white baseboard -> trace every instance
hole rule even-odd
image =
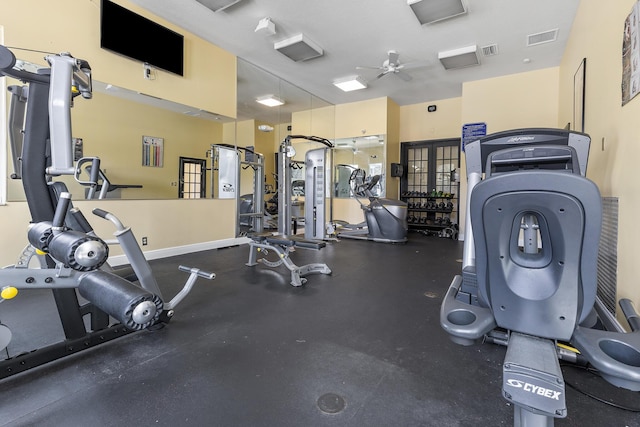
[[[148,251],[144,251],[144,257],[148,260],[160,259],[173,256],[196,252],[233,246],[249,243],[250,239],[246,237],[240,237],[199,243],[188,245],[152,250]],[[124,255],[118,255],[114,256],[110,256],[108,261],[111,266],[119,266],[129,264],[128,258]]]

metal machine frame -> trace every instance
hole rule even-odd
[[[0,75],[19,79],[28,86],[11,88],[13,99],[20,98],[10,107],[14,113],[11,128],[23,132],[23,138],[12,140],[12,148],[21,154],[14,153],[15,178],[21,178],[31,216],[31,224],[27,235],[30,245],[19,256],[14,267],[0,270],[0,302],[15,298],[20,289],[52,289],[65,337],[64,341],[9,358],[0,362],[0,378],[4,378],[119,337],[133,331],[167,323],[173,315],[175,307],[191,289],[197,277],[213,279],[216,275],[193,268],[179,267],[190,275],[182,289],[170,302],[165,302],[149,266],[130,228],[124,226],[114,215],[99,209],[94,209],[94,214],[112,222],[116,227],[115,237],[129,259],[133,270],[117,274],[107,263],[109,245],[97,236],[82,213],[71,206],[71,196],[61,182],[52,182],[55,176],[72,175],[95,191],[99,178],[99,158],[84,158],[75,163],[70,110],[77,94],[88,100],[92,97],[91,70],[87,62],[73,57],[67,53],[45,56],[50,68],[39,69],[37,73],[14,68],[17,59],[9,49],[0,45]],[[3,324],[0,336],[0,349],[6,349],[11,340],[11,332]],[[81,181],[82,165],[91,163],[90,181]],[[29,260],[37,255],[41,260],[41,268],[29,268]],[[80,305],[77,292],[90,302]],[[138,285],[127,279],[135,275]],[[91,316],[87,326],[84,316]]]
[[[260,153],[247,147],[234,146],[226,144],[212,144],[210,149],[207,153],[207,157],[211,157],[211,196],[214,197],[215,181],[214,170],[218,171],[219,181],[221,176],[231,177],[235,177],[235,182],[232,184],[237,205],[238,219],[236,222],[236,236],[241,235],[240,226],[241,218],[249,218],[251,221],[251,228],[253,232],[260,233],[263,231],[264,227],[265,214],[264,209],[264,197],[265,191],[264,187],[265,175],[264,156]],[[240,193],[241,181],[241,171],[250,167],[253,171],[252,212],[241,212],[241,206],[242,201]],[[226,152],[230,160],[235,153],[235,160],[231,161],[221,161],[220,152]],[[244,161],[241,156],[241,150],[245,153]]]

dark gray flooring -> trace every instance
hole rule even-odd
[[[247,267],[248,245],[158,260],[151,263],[164,292],[171,296],[187,277],[176,269],[182,263],[216,272],[215,281],[199,280],[193,291],[179,307],[172,322],[165,329],[135,333],[34,370],[0,381],[0,425],[23,426],[426,426],[507,426],[513,423],[512,407],[501,397],[503,347],[488,344],[466,347],[453,344],[439,326],[440,302],[453,277],[460,269],[461,243],[411,233],[408,244],[394,245],[349,240],[333,243],[321,251],[298,250],[293,256],[295,263],[326,262],[333,270],[332,276],[313,275],[302,289],[289,286],[288,273],[283,267],[273,270],[263,266]],[[40,345],[55,339],[57,328],[46,293],[23,294],[0,305],[0,320],[10,325],[16,336],[13,346]],[[607,406],[567,388],[568,418],[555,421],[557,426],[640,426],[640,415]],[[639,394],[615,389],[589,373],[566,367],[566,380],[617,403],[640,406]],[[330,392],[331,398],[318,401]]]

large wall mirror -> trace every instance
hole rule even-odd
[[[291,132],[292,114],[298,111],[329,107],[330,104],[287,82],[238,58],[238,95],[237,120],[113,86],[105,82],[94,82],[94,99],[76,98],[72,112],[73,137],[81,140],[83,156],[98,156],[101,160],[101,167],[113,187],[106,197],[118,199],[173,199],[181,197],[185,159],[204,162],[202,173],[203,197],[211,197],[211,160],[207,155],[212,144],[227,144],[254,148],[265,156],[266,183],[275,183],[275,166],[274,155],[281,140]],[[14,171],[11,152],[8,147],[7,166],[7,201],[21,201],[25,199],[21,181],[9,178]],[[71,177],[63,177],[76,201],[85,196],[87,188],[79,184]],[[260,104],[255,100],[268,95],[280,99],[285,103],[271,108]],[[5,85],[20,85],[20,82],[6,78]],[[252,179],[241,179],[241,186],[249,185]],[[319,135],[329,139],[333,135]],[[250,192],[250,188],[240,190]]]
[[[370,136],[336,139],[335,143],[334,158],[334,178],[335,186],[334,197],[341,198],[346,198],[353,197],[352,190],[354,184],[350,180],[355,169],[360,169],[364,170],[366,176],[365,181],[371,180],[374,176],[379,175],[379,180],[370,190],[373,196],[383,197],[385,196],[386,135],[370,135]]]

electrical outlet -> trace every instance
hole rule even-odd
[[[149,243],[148,242],[147,237],[142,237],[142,245],[145,246]]]

